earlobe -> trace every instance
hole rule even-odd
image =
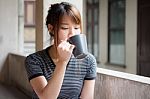
[[[50,33],[53,29],[53,26],[50,24],[48,24],[48,30]]]

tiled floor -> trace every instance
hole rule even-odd
[[[30,99],[30,98],[26,96],[16,89],[15,88],[4,85],[0,84],[0,99]]]

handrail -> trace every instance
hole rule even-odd
[[[121,78],[130,80],[139,82],[147,84],[150,84],[150,78],[148,77],[141,76],[133,74],[121,72],[112,70],[105,69],[101,68],[97,68],[97,73],[108,75]]]

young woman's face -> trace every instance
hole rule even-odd
[[[70,37],[77,34],[80,34],[81,31],[80,26],[79,24],[76,24],[70,16],[65,15],[61,18],[58,30],[58,42],[59,44],[62,40],[66,40]]]

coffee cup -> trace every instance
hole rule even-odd
[[[87,42],[85,34],[79,34],[75,35],[69,38],[68,41],[69,43],[75,45],[75,47],[73,51],[73,56],[74,54],[75,58],[80,59],[85,58],[87,55],[88,51],[87,46]]]

